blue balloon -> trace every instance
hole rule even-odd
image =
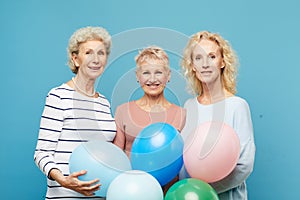
[[[181,168],[183,164],[183,140],[179,132],[172,126],[166,123],[154,123],[144,128],[138,135],[135,139],[132,145],[131,154],[131,159],[132,169],[145,171],[153,176],[157,179],[161,186],[166,184],[176,177]]]
[[[77,177],[83,181],[90,181],[97,178],[100,180],[101,185],[99,190],[95,192],[96,197],[97,196],[105,197],[107,193],[108,188],[113,179],[125,171],[131,170],[131,165],[129,160],[125,153],[118,147],[111,143],[104,141],[98,140],[95,141],[84,143],[78,146],[72,153],[69,162],[69,167],[70,173],[77,172],[83,170],[87,170],[87,174]]]

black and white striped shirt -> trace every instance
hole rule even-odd
[[[38,140],[34,156],[34,159],[37,165],[44,174],[48,177],[47,181],[48,185],[46,199],[83,199],[84,196],[74,191],[62,187],[55,181],[51,180],[48,176],[51,169],[56,168],[60,170],[65,175],[69,175],[69,158],[73,150],[82,143],[95,139],[104,138],[108,141],[112,141],[116,133],[116,127],[115,122],[111,114],[109,101],[102,95],[100,93],[98,98],[93,98],[87,97],[77,92],[72,88],[66,84],[62,84],[61,86],[54,88],[48,93],[45,106],[41,119]]]

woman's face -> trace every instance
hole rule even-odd
[[[195,71],[196,75],[196,76],[200,81],[205,83],[208,84],[215,82],[216,80],[220,80],[221,68],[225,67],[224,66],[224,62],[221,53],[220,49],[216,42],[210,40],[202,39],[197,45],[194,49],[192,53],[193,71]]]
[[[149,60],[151,61],[144,62],[140,64],[136,72],[137,78],[141,86],[145,93],[146,94],[152,96],[157,96],[163,93],[165,87],[170,78],[170,72],[164,65],[164,63],[158,60]]]
[[[79,75],[79,73],[88,79],[95,79],[99,77],[102,73],[107,62],[107,56],[106,49],[103,43],[103,42],[96,40],[91,40],[93,41],[88,41],[81,44],[80,43],[79,49],[79,53],[73,55],[73,60],[76,66],[79,66],[78,73]]]

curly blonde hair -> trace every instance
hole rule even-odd
[[[67,50],[68,56],[68,64],[73,73],[77,74],[78,69],[73,62],[72,57],[73,53],[78,54],[79,52],[79,47],[82,43],[93,40],[97,40],[102,41],[106,49],[106,54],[109,55],[112,42],[111,41],[111,37],[107,30],[101,27],[95,27],[87,26],[89,27],[85,27],[81,28],[74,32],[72,36],[70,37],[68,46]]]
[[[169,61],[168,55],[166,53],[163,49],[157,46],[150,46],[145,48],[141,51],[139,53],[135,58],[136,63],[139,70],[140,65],[145,62],[149,62],[149,60],[157,60],[163,63],[164,66],[167,71],[170,70]]]
[[[188,42],[187,46],[185,47],[182,60],[181,65],[183,72],[187,79],[189,83],[193,93],[197,95],[201,95],[203,91],[202,82],[196,77],[196,73],[193,69],[193,51],[197,44],[203,39],[209,40],[214,42],[220,47],[220,51],[224,62],[225,63],[225,67],[221,69],[221,78],[223,86],[227,91],[233,94],[237,93],[236,86],[236,80],[238,69],[238,60],[235,52],[232,48],[229,42],[222,38],[219,34],[206,31],[202,31],[193,35]]]

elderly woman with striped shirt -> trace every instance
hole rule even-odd
[[[102,95],[95,91],[95,81],[102,73],[106,64],[111,45],[111,37],[105,29],[100,27],[84,27],[76,31],[70,38],[68,47],[69,65],[72,71],[76,75],[71,80],[53,89],[48,93],[43,113],[41,119],[38,139],[34,157],[35,162],[40,169],[47,177],[48,188],[47,189],[46,199],[86,199],[102,199],[99,197],[95,197],[94,192],[100,189],[101,180],[80,181],[78,177],[88,172],[84,170],[69,174],[69,158],[73,150],[78,146],[83,143],[96,138],[102,137],[109,141],[114,139],[116,132],[116,128],[114,120],[111,114],[109,101]]]

